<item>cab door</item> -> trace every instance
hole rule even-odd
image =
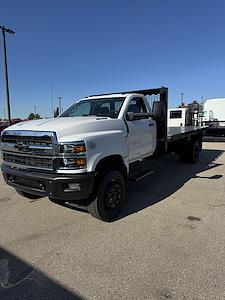
[[[156,125],[155,121],[148,117],[144,118],[146,119],[141,119],[129,121],[127,120],[129,131],[128,137],[129,147],[129,162],[135,161],[139,158],[143,158],[154,153],[156,142]],[[143,98],[139,97],[133,97],[130,101],[127,112],[142,113],[146,113],[147,109]]]

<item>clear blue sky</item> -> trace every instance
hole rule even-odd
[[[53,98],[56,106],[58,96],[62,96],[63,107],[68,106],[74,100],[86,95],[121,90],[152,88],[164,85],[169,87],[169,107],[175,106],[180,103],[182,91],[185,101],[200,100],[203,95],[205,99],[215,97],[225,97],[225,0],[219,0],[112,0],[68,0],[62,1],[42,0],[36,1],[32,0],[8,1],[1,0],[0,24],[7,26],[17,33],[14,35],[7,35],[7,41],[10,87],[10,91],[13,117],[27,117],[28,113],[34,110],[33,106],[37,105],[37,111],[43,116],[51,116],[51,85],[53,85]],[[2,46],[0,52],[0,117],[2,117],[5,104],[5,88],[2,51]]]

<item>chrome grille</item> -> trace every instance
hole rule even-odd
[[[2,138],[2,142],[5,143],[14,143],[23,142],[30,145],[52,145],[52,140],[50,136],[25,136],[11,135],[7,135],[3,134]]]
[[[32,168],[48,170],[53,170],[53,160],[57,153],[57,143],[56,134],[53,132],[22,131],[15,131],[7,130],[3,132],[2,139],[1,147],[3,160],[8,164],[13,166],[27,168]]]
[[[49,170],[53,170],[53,160],[52,158],[38,157],[27,156],[19,155],[8,153],[3,153],[3,159],[4,161],[14,165],[24,166],[34,168]]]

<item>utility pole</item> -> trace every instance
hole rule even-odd
[[[36,116],[36,106],[34,106],[34,113]]]
[[[54,110],[53,97],[53,85],[51,82],[51,113],[52,113],[51,117],[54,117]]]
[[[181,93],[181,107],[183,105],[184,101],[184,93]]]
[[[58,97],[59,103],[59,114],[61,114],[62,113],[62,109],[61,102],[62,97]]]
[[[5,36],[5,32],[7,32],[11,34],[14,34],[15,32],[5,27],[0,25],[0,29],[2,29],[3,43],[4,58],[5,70],[5,75],[6,89],[7,103],[8,119],[10,126],[11,124],[11,117],[10,102],[9,91],[8,74],[7,59],[6,42]]]

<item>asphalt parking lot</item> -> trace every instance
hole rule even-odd
[[[148,161],[156,170],[153,175],[129,186],[126,209],[113,223],[104,223],[93,218],[89,214],[56,204],[45,198],[34,201],[26,199],[20,196],[0,178],[0,299],[196,299],[225,299],[225,152],[225,143],[204,143],[199,163],[192,165],[181,163],[171,155],[156,161]]]

